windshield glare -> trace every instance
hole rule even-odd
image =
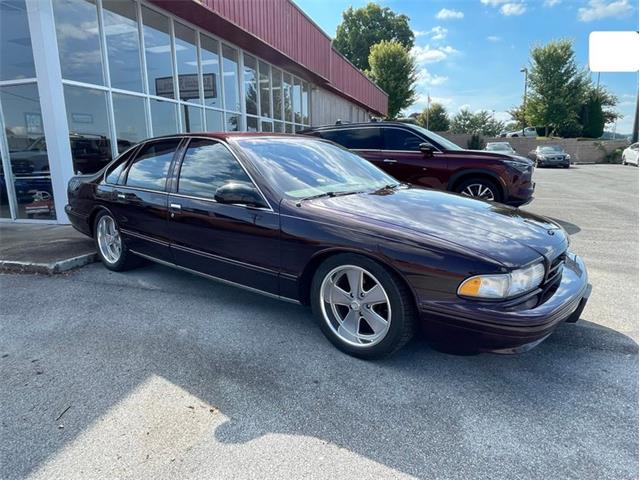
[[[552,145],[554,146],[546,146],[540,147],[540,151],[544,153],[559,152],[563,151],[563,149],[559,146],[558,146]]]
[[[428,138],[432,139],[436,142],[441,145],[443,149],[448,150],[460,151],[464,149],[447,139],[435,133],[420,126],[416,125],[410,124],[410,127],[414,129],[419,131]]]
[[[510,150],[512,149],[508,146],[504,144],[488,144],[487,147],[488,150]]]
[[[262,176],[284,196],[296,199],[329,193],[345,193],[375,190],[398,183],[394,178],[389,176],[366,160],[342,148],[321,140],[309,138],[289,138],[263,137],[236,139],[236,143],[249,155]]]

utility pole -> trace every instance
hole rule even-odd
[[[527,98],[528,76],[528,68],[526,67],[522,67],[524,68],[521,68],[520,72],[525,74],[524,86],[523,105],[522,109],[523,119],[523,125],[522,129],[523,135],[524,137],[524,132],[526,120],[525,116],[526,110]]]

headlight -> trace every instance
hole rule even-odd
[[[571,157],[568,153],[566,156],[566,160],[570,160],[571,158]]]
[[[515,160],[504,160],[504,163],[520,171],[521,172],[526,172],[530,165],[528,162],[524,162]]]
[[[532,290],[539,286],[543,279],[545,271],[543,263],[541,262],[522,269],[515,270],[507,274],[499,274],[479,275],[471,277],[463,281],[460,285],[457,292],[459,296],[492,299],[501,299],[513,297],[527,292]]]

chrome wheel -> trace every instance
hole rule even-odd
[[[108,215],[104,215],[99,219],[96,230],[99,249],[102,256],[108,263],[112,264],[117,263],[121,256],[122,252],[122,243],[121,238],[114,221],[113,218]]]
[[[483,199],[485,200],[494,201],[495,199],[493,191],[486,185],[481,183],[472,183],[474,184],[467,185],[460,193],[465,196]]]
[[[389,330],[391,319],[391,306],[389,298],[383,286],[373,275],[363,268],[353,265],[343,265],[333,269],[323,279],[320,290],[322,315],[324,320],[329,327],[343,342],[356,347],[370,347],[382,341]]]

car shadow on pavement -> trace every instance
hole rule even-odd
[[[532,351],[516,356],[491,355],[457,356],[434,351],[420,338],[391,358],[371,363],[344,355],[325,340],[307,308],[270,299],[158,267],[148,267],[127,275],[113,274],[99,284],[100,299],[94,290],[92,272],[75,274],[66,279],[37,278],[38,290],[57,289],[56,305],[36,304],[30,315],[3,315],[2,378],[2,478],[51,477],[75,465],[84,465],[86,478],[112,471],[127,451],[142,463],[149,476],[167,476],[165,463],[152,463],[166,445],[190,435],[188,420],[174,439],[161,436],[173,419],[160,417],[160,428],[150,436],[144,418],[128,418],[106,438],[92,438],[91,432],[109,423],[110,413],[153,377],[159,377],[189,393],[216,412],[218,423],[196,439],[201,449],[240,446],[272,434],[290,436],[292,453],[303,439],[318,439],[398,472],[422,478],[522,477],[533,478],[629,478],[637,473],[638,387],[637,343],[619,332],[587,322],[561,325],[549,339]],[[24,277],[12,276],[15,294],[4,301],[8,312],[31,298]],[[193,461],[190,448],[168,455]],[[169,412],[174,396],[154,400]],[[128,464],[119,477],[136,477]],[[30,322],[31,314],[43,316],[38,322]],[[71,408],[56,420],[69,404]]]

